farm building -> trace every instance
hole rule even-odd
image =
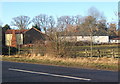
[[[60,39],[62,40],[71,42],[72,41],[78,41],[76,42],[80,41],[87,42],[93,41],[92,42],[97,44],[104,43],[108,43],[109,41],[109,36],[91,36],[93,37],[89,36],[61,36]]]
[[[33,44],[35,41],[42,40],[44,41],[48,39],[48,36],[35,28],[30,28],[32,29],[22,30],[18,30],[10,29],[12,30],[7,30],[5,34],[5,44],[8,46],[17,47],[18,45]]]
[[[108,43],[109,41],[109,36],[93,36],[93,43],[98,44],[104,43]]]
[[[110,38],[110,43],[120,43],[120,38],[112,38],[111,40]]]

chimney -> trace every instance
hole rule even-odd
[[[17,47],[16,37],[15,32],[15,31],[14,29],[12,32],[12,37],[11,46],[13,47]]]

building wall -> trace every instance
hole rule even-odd
[[[16,34],[17,45],[23,45],[23,34]]]
[[[68,41],[85,41],[83,42],[91,41],[91,36],[64,36],[60,37],[60,39]],[[109,41],[109,36],[92,36],[92,39],[93,43],[108,43]]]
[[[108,43],[109,41],[109,36],[93,36],[93,42],[96,43]]]
[[[120,43],[120,40],[110,40],[110,43]]]
[[[6,37],[5,43],[7,46],[11,46],[12,36],[12,34],[5,34],[5,39]],[[23,43],[23,34],[16,34],[16,37],[17,45],[22,45]]]
[[[12,34],[5,34],[5,43],[7,46],[11,46],[12,36]]]
[[[77,36],[77,41],[91,41],[91,37],[89,36]]]
[[[77,41],[77,37],[75,36],[62,36],[58,38],[61,39],[59,40],[65,41],[74,42],[72,41]]]
[[[34,41],[43,40],[45,41],[46,40],[44,35],[38,31],[33,28],[28,31],[24,33],[24,44],[30,44],[36,42]]]
[[[60,39],[66,41],[72,42],[73,41],[91,41],[91,37],[89,36],[61,36]]]

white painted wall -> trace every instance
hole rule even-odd
[[[110,43],[120,43],[120,40],[110,40]]]
[[[12,36],[12,34],[5,34],[5,42],[7,43],[4,43],[8,46],[11,46]],[[16,37],[17,45],[22,45],[23,43],[23,34],[16,34]]]
[[[77,36],[77,41],[91,41],[91,37],[89,36]]]
[[[60,37],[60,39],[68,41],[85,41],[83,42],[87,41],[91,41],[91,36],[65,36],[63,37],[64,36]],[[92,36],[92,41],[95,43],[108,43],[109,41],[109,36]]]
[[[95,43],[99,43],[97,44],[102,43],[108,43],[109,41],[109,36],[93,36],[93,42]]]
[[[75,36],[62,36],[58,38],[63,41],[73,42],[71,41],[77,41],[77,37]]]
[[[17,45],[22,45],[23,43],[23,34],[16,34]]]
[[[12,34],[5,34],[5,43],[7,46],[11,46]]]

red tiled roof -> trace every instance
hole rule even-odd
[[[45,35],[46,34],[33,27],[30,29],[19,30],[11,29],[6,31],[6,34],[12,34],[13,31],[15,31],[15,34],[24,33],[27,31],[31,30],[32,28],[40,33]]]
[[[15,34],[21,34],[22,32],[22,34],[32,29],[36,30],[37,31],[47,37],[50,37],[48,35],[44,33],[33,27],[30,29],[18,30],[13,29],[7,30],[5,34],[12,34],[13,31],[15,31]]]
[[[17,34],[23,33],[29,30],[27,29],[21,30],[9,29],[11,30],[7,30],[6,33],[7,34],[12,34],[12,33],[14,30],[16,35]]]

